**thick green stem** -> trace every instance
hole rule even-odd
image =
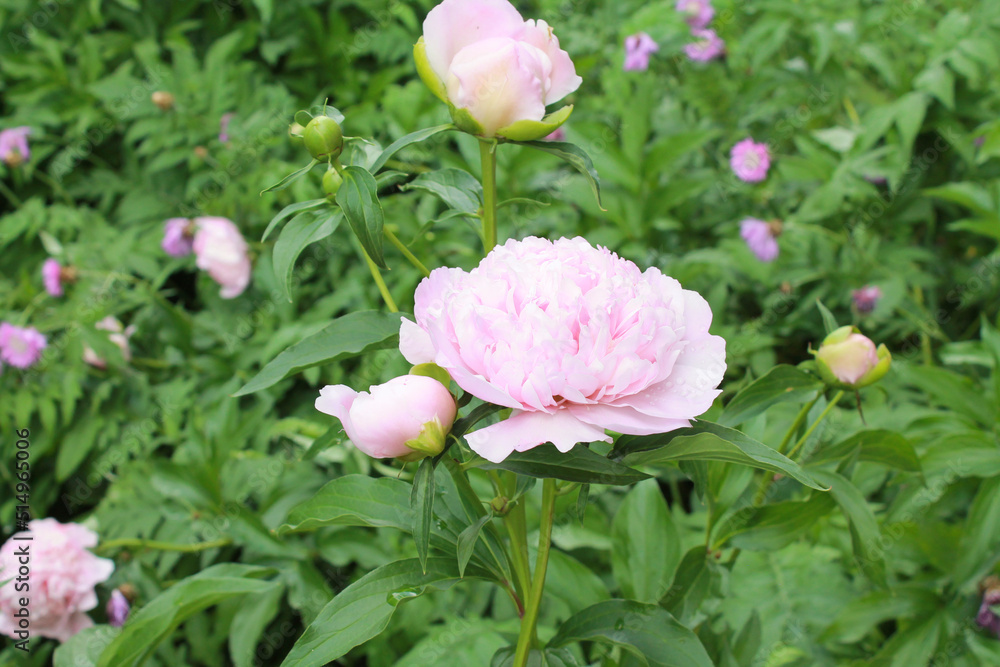
[[[488,254],[497,244],[497,203],[495,143],[480,140],[480,146],[482,169],[482,175],[484,195],[484,203],[482,219],[482,233],[484,249],[484,254]]]
[[[526,518],[523,498],[516,501],[503,518],[504,525],[507,531],[511,544],[511,559],[515,577],[517,589],[523,600],[529,594],[531,586],[531,576],[528,558]],[[516,487],[516,476],[511,474],[510,484],[505,486],[504,495],[509,498],[513,497]]]
[[[844,390],[839,390],[823,411],[800,439],[789,453],[788,457],[792,459],[817,427],[821,423],[837,404],[844,394]]]
[[[386,237],[411,263],[415,267],[426,277],[430,275],[430,271],[420,261],[396,236],[388,227],[384,227],[383,230]]]
[[[543,483],[543,492],[538,549],[531,590],[522,622],[514,659],[513,667],[526,667],[532,644],[536,636],[536,628],[545,582],[551,543],[551,537],[554,519],[554,510],[556,494],[555,479],[545,479]]]
[[[102,542],[96,550],[101,552],[117,548],[139,548],[190,553],[197,552],[228,545],[232,543],[231,539],[227,538],[206,542],[187,544],[179,544],[132,538],[124,538]]]
[[[803,406],[783,438],[778,448],[779,453],[784,454],[789,443],[794,435],[806,420],[810,411],[822,395],[822,391],[820,391],[813,400]],[[765,470],[753,502],[754,506],[760,506],[766,498],[767,492],[773,480],[773,474]]]
[[[387,286],[383,279],[380,271],[378,267],[362,247],[361,251],[366,261],[375,282],[379,290],[386,305],[391,312],[398,312],[398,308],[391,295],[388,290]]]

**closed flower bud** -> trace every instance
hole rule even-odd
[[[174,106],[175,98],[171,93],[163,91],[155,91],[151,96],[152,101],[161,111],[170,111]]]
[[[335,168],[330,167],[322,179],[322,186],[326,195],[332,199],[336,196],[343,182],[343,178]]]
[[[335,159],[339,157],[343,149],[344,142],[343,135],[340,125],[334,120],[327,116],[318,116],[310,121],[304,131],[304,143],[311,156],[318,160]]]
[[[820,374],[827,383],[852,389],[858,389],[872,384],[880,379],[888,372],[891,362],[891,355],[885,345],[876,346],[870,339],[861,334],[857,328],[850,326],[845,326],[834,331],[825,338],[818,351],[813,351]]]
[[[127,619],[130,611],[131,607],[127,598],[121,591],[116,589],[112,593],[106,608],[109,625],[113,627],[122,627]]]
[[[399,458],[409,461],[440,453],[444,448],[446,436],[453,424],[458,409],[454,399],[442,382],[426,376],[408,375],[395,378],[381,385],[371,387],[369,392],[357,392],[344,385],[327,386],[322,389],[315,405],[318,410],[341,420],[345,432],[355,446],[369,456],[376,458]]]

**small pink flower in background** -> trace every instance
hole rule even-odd
[[[724,54],[725,50],[725,43],[714,30],[708,29],[696,29],[692,31],[692,35],[697,41],[687,45],[684,48],[686,54],[691,60],[695,61],[704,62],[712,60]]]
[[[381,385],[371,387],[368,392],[357,392],[345,385],[325,386],[314,404],[317,410],[336,417],[340,420],[347,435],[356,447],[373,458],[405,457],[437,454],[443,449],[445,436],[450,430],[456,416],[457,406],[448,389],[436,379],[419,375],[408,375],[395,378]]]
[[[134,325],[125,328],[119,320],[111,315],[95,324],[95,329],[109,332],[109,340],[118,346],[121,351],[124,361],[129,362],[132,358],[129,340],[136,330]],[[83,353],[83,360],[93,366],[104,370],[107,366],[107,362],[96,353],[92,348],[84,346]]]
[[[165,232],[161,245],[162,249],[170,255],[176,257],[185,256],[193,252],[193,241],[195,225],[193,220],[186,218],[172,218],[165,221]]]
[[[525,451],[549,441],[566,453],[578,442],[611,441],[604,429],[631,434],[653,434],[684,427],[713,404],[725,370],[725,340],[708,332],[713,315],[706,300],[653,267],[643,272],[636,265],[579,237],[554,241],[531,237],[494,248],[474,271],[440,267],[422,281],[415,292],[415,323],[404,319],[400,331],[400,350],[411,364],[432,362],[446,369],[460,387],[483,400],[514,409],[510,418],[465,436],[473,450],[490,461],[500,462],[514,451]]]
[[[1000,604],[1000,579],[995,576],[990,576],[983,583],[983,598],[976,619],[977,624],[984,628],[993,632],[1000,640],[1000,616],[994,611]]]
[[[34,328],[30,327],[23,328],[15,326],[7,322],[1,322],[0,327],[0,360],[12,366],[23,369],[27,368],[37,362],[47,344],[47,338]]]
[[[248,252],[248,245],[236,225],[228,219],[219,217],[201,217],[196,219],[196,230],[193,242],[193,249],[197,259],[196,263],[198,268],[208,272],[212,279],[221,285],[220,295],[225,299],[232,299],[244,292],[250,281],[252,268]]]
[[[888,180],[885,176],[875,175],[866,175],[862,178],[868,182],[872,184],[881,186],[887,184]]]
[[[229,142],[230,138],[228,132],[229,126],[235,114],[231,113],[224,113],[220,119],[220,126],[219,141],[224,144]]]
[[[94,624],[85,612],[95,608],[99,602],[94,587],[109,578],[115,569],[113,561],[97,557],[88,550],[98,544],[97,534],[80,525],[71,523],[62,524],[53,519],[35,519],[28,524],[28,530],[33,538],[31,542],[8,540],[0,549],[0,582],[16,577],[19,565],[18,546],[31,544],[30,627],[32,634],[64,642],[80,631]],[[12,584],[0,586],[0,633],[17,638],[18,624],[12,613],[21,608],[18,598],[27,597],[26,592],[17,592]]]
[[[748,218],[740,223],[742,237],[750,249],[761,262],[773,262],[779,254],[779,247],[777,239],[781,231],[781,223],[777,221],[767,222],[758,219]]]
[[[626,37],[625,42],[625,50],[626,52],[623,69],[626,71],[644,71],[648,69],[651,55],[659,51],[659,45],[647,34],[643,32]]]
[[[711,21],[715,13],[710,0],[677,0],[675,7],[677,11],[685,15],[685,19],[692,28],[699,29],[705,28]]]
[[[566,132],[561,126],[554,131],[542,139],[545,141],[553,141],[558,142],[565,141],[566,137]]]
[[[43,282],[46,290],[51,296],[58,297],[63,296],[64,292],[62,282],[62,268],[58,261],[53,258],[49,258],[42,264],[42,272]]]
[[[16,167],[26,161],[30,158],[30,151],[27,137],[32,133],[32,129],[28,125],[0,131],[0,159],[10,167]]]
[[[131,607],[127,598],[119,589],[115,589],[112,593],[106,607],[106,612],[108,619],[108,623],[113,627],[122,627],[127,619],[129,615]]]
[[[976,148],[980,148],[985,144],[986,138],[985,136],[979,136],[974,139],[974,145]]]
[[[863,314],[871,313],[875,308],[879,300],[882,296],[882,291],[878,286],[869,285],[852,291],[852,299],[857,310]]]
[[[745,182],[754,183],[762,181],[766,178],[771,164],[770,153],[766,144],[756,142],[751,138],[747,138],[736,144],[731,151],[731,157],[730,161],[731,167],[736,176]]]

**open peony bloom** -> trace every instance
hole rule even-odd
[[[876,346],[870,339],[861,334],[857,328],[850,326],[844,326],[830,333],[823,341],[818,351],[813,351],[820,374],[828,383],[853,389],[858,389],[872,384],[880,379],[888,372],[891,362],[891,355],[885,345]]]
[[[64,294],[62,283],[62,268],[58,261],[52,258],[48,258],[42,265],[42,274],[44,286],[47,293],[52,296],[59,297]]]
[[[740,223],[742,237],[750,249],[761,262],[773,262],[779,254],[779,247],[777,239],[781,232],[782,225],[780,221],[767,222],[749,217]]]
[[[347,435],[355,446],[369,456],[376,458],[402,458],[410,460],[440,453],[456,416],[457,406],[449,390],[438,380],[422,375],[408,375],[395,378],[381,385],[371,387],[369,392],[357,392],[344,385],[325,386],[314,404],[317,410],[339,418]]]
[[[126,362],[131,361],[131,352],[129,340],[135,332],[135,325],[124,328],[121,322],[113,316],[107,316],[95,325],[96,329],[109,332],[109,340],[118,346],[121,351],[123,358]],[[90,347],[84,346],[83,353],[83,360],[92,366],[102,369],[106,368],[107,364],[106,360],[102,358]]]
[[[28,125],[0,131],[0,161],[2,161],[10,167],[18,167],[30,158],[30,151],[27,137],[32,133],[32,129]]]
[[[195,219],[196,229],[192,246],[197,259],[196,263],[199,269],[207,271],[212,278],[223,287],[219,294],[225,299],[234,298],[242,293],[249,284],[252,268],[248,252],[248,245],[236,225],[228,219],[219,217],[200,217]]]
[[[525,20],[508,0],[445,0],[427,14],[423,27],[423,35],[414,48],[418,71],[422,79],[435,94],[450,106],[455,123],[464,131],[486,138],[498,136],[520,141],[541,139],[552,132],[568,118],[573,107],[567,106],[546,118],[546,106],[560,100],[577,89],[582,82],[568,54],[561,49],[551,27],[544,21]]]
[[[15,367],[23,369],[28,368],[38,361],[47,344],[47,338],[32,326],[23,328],[15,326],[7,322],[1,322],[0,327],[0,360]]]
[[[30,592],[18,592],[13,582],[0,587],[0,633],[13,638],[19,638],[18,632],[22,630],[13,614],[22,607],[18,600],[23,597],[30,597],[29,618],[31,634],[55,639],[63,642],[94,623],[85,613],[98,605],[98,599],[93,587],[109,578],[114,570],[113,561],[95,556],[88,549],[97,545],[97,534],[84,527],[74,523],[62,524],[54,519],[36,519],[27,524],[32,541],[9,539],[0,549],[0,581],[19,577],[20,551],[27,544],[30,550]]]
[[[692,34],[696,41],[683,47],[686,54],[692,61],[706,62],[722,56],[725,52],[725,43],[714,30],[708,29],[693,29]]]
[[[737,177],[746,182],[754,183],[762,181],[766,178],[770,167],[770,153],[766,144],[756,142],[751,138],[747,138],[736,144],[731,151],[730,165]]]
[[[195,228],[194,220],[186,218],[173,218],[167,220],[164,225],[164,235],[161,245],[162,249],[170,255],[176,257],[186,256],[193,252],[193,240]]]
[[[651,55],[659,50],[659,46],[647,33],[639,33],[629,36],[625,40],[625,47],[626,53],[623,68],[626,71],[644,71],[648,69]]]
[[[703,29],[710,23],[715,13],[710,0],[677,0],[675,10],[685,15],[685,19],[690,26],[695,29]]]
[[[690,420],[711,407],[725,369],[725,340],[707,333],[713,316],[705,299],[654,268],[643,271],[605,248],[594,248],[583,238],[548,240],[533,237],[494,248],[473,272],[440,267],[420,283],[415,294],[415,323],[404,319],[400,333],[400,351],[413,364],[433,362],[446,369],[459,386],[485,401],[514,409],[509,419],[466,435],[471,448],[486,459],[499,463],[513,451],[525,451],[548,441],[566,453],[578,442],[610,441],[604,429],[631,434],[653,434],[689,426]]]
[[[852,300],[859,313],[866,314],[871,313],[875,308],[882,295],[881,289],[877,286],[869,285],[852,291]]]

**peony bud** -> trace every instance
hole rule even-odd
[[[32,134],[32,130],[28,125],[0,131],[0,160],[12,168],[16,168],[25,162],[30,156],[30,149],[27,138]]]
[[[343,178],[337,170],[331,166],[322,178],[322,186],[325,193],[329,198],[333,199],[338,192],[343,182]]]
[[[339,157],[343,149],[344,141],[341,127],[336,121],[327,116],[319,116],[312,119],[305,128],[304,135],[304,143],[311,156],[318,160],[331,160]]]
[[[827,383],[852,389],[858,389],[872,384],[880,379],[888,372],[891,362],[891,355],[885,345],[876,346],[870,339],[861,334],[857,328],[850,326],[845,326],[834,331],[825,338],[818,351],[813,351],[820,374]]]
[[[445,439],[455,419],[457,408],[454,398],[442,383],[432,378],[418,375],[408,375],[395,378],[381,385],[371,387],[369,392],[356,392],[345,385],[325,386],[315,404],[317,410],[339,418],[347,435],[357,448],[373,458],[399,458],[410,461],[438,454],[444,449]]]
[[[152,102],[162,111],[170,111],[174,106],[175,98],[171,93],[163,91],[156,91],[152,93],[151,98]]]
[[[127,619],[130,612],[130,605],[128,599],[120,590],[116,589],[112,593],[106,608],[109,625],[113,627],[122,627]]]

